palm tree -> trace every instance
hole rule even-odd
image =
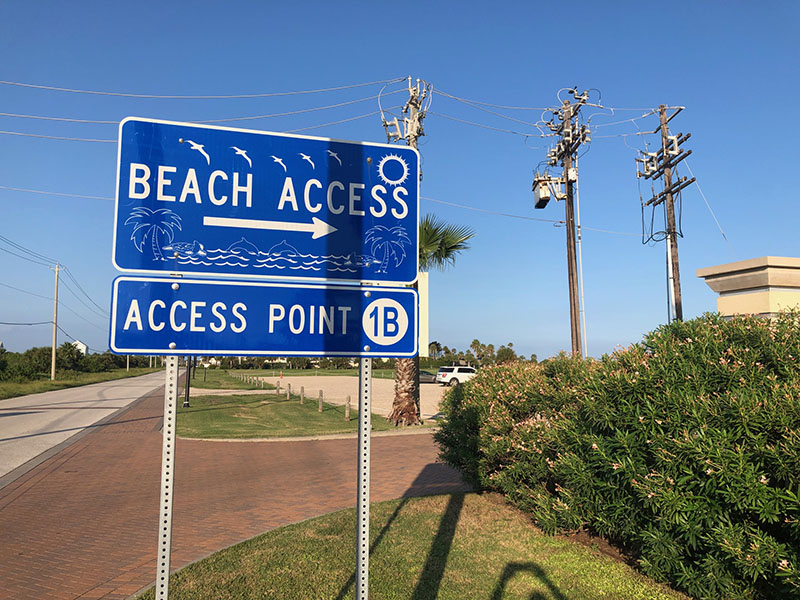
[[[149,240],[154,260],[165,260],[161,251],[162,245],[167,245],[173,241],[175,228],[181,231],[180,216],[168,209],[158,209],[154,210],[144,207],[135,207],[125,222],[125,225],[133,224],[134,228],[130,238],[139,252],[143,252],[145,243]]]
[[[419,223],[419,260],[420,270],[436,269],[441,270],[454,265],[457,254],[469,248],[468,240],[476,235],[470,227],[448,224],[429,213]],[[396,360],[395,373],[395,396],[392,409],[388,419],[396,425],[420,424],[419,395],[419,356],[416,357]]]
[[[404,245],[411,245],[411,241],[404,227],[398,226],[388,228],[384,226],[378,225],[367,231],[365,238],[365,243],[371,243],[371,254],[377,258],[380,254],[384,255],[377,271],[379,273],[387,273],[390,257],[395,258],[395,266],[399,266],[406,256]]]

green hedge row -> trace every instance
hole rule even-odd
[[[498,491],[530,514],[546,532],[585,529],[608,538],[638,559],[643,572],[701,599],[754,599],[800,598],[800,330],[797,315],[786,314],[773,321],[742,316],[729,320],[713,315],[665,326],[647,335],[642,342],[593,362],[559,356],[539,364],[522,364],[484,369],[470,382],[451,391],[444,401],[445,423],[437,435],[444,460],[462,470],[466,479],[480,488]]]

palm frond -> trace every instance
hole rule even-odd
[[[448,266],[455,264],[456,255],[470,247],[468,241],[475,236],[475,232],[470,227],[445,223],[434,215],[430,214],[424,216],[419,225],[419,261],[421,269],[437,268],[441,270]]]

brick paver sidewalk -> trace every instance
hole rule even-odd
[[[155,571],[163,390],[135,403],[131,408],[0,490],[0,596],[3,600],[124,599],[155,580]],[[314,441],[233,443],[178,440],[176,451],[176,481],[173,523],[172,566],[174,570],[224,547],[279,526],[355,505],[356,465],[356,439]],[[376,501],[406,496],[467,490],[456,472],[436,460],[437,451],[429,434],[372,438],[371,500]]]

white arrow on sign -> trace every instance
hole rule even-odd
[[[336,228],[315,217],[312,217],[312,223],[301,223],[248,219],[216,217],[205,216],[202,223],[206,226],[231,227],[237,228],[258,229],[305,232],[312,233],[312,239],[316,239],[337,231]]]

